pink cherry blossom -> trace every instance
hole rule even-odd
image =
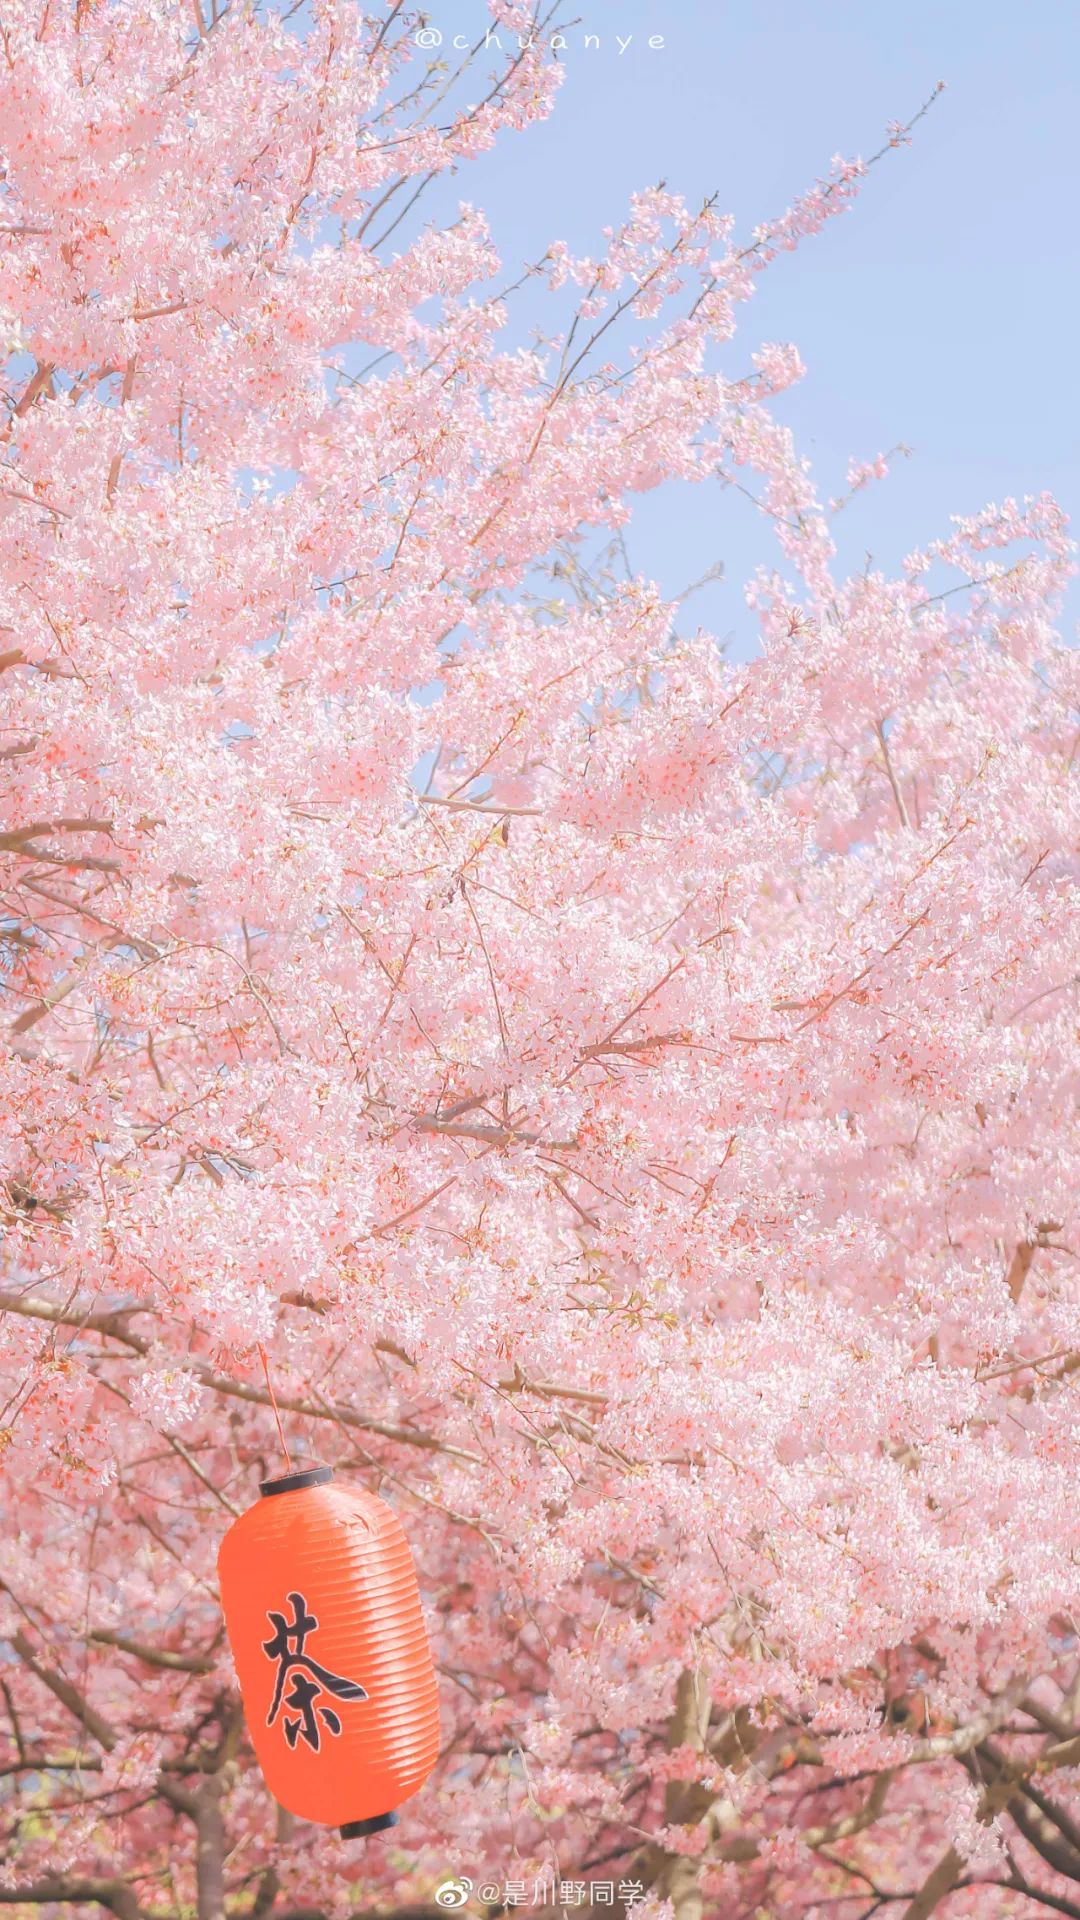
[[[867,162],[845,161],[753,233],[667,189],[639,193],[586,259],[555,240],[522,280],[467,199],[442,225],[409,218],[427,183],[551,110],[558,76],[526,7],[499,0],[495,76],[426,66],[407,16],[326,0],[285,18],[247,8],[11,0],[1,23],[0,313],[6,357],[0,455],[4,1058],[0,1145],[5,1251],[0,1441],[9,1499],[0,1579],[3,1902],[17,1912],[231,1920],[426,1910],[450,1868],[481,1884],[613,1881],[612,1909],[657,1915],[1008,1914],[1078,1910],[1078,1151],[1076,1146],[1080,660],[1055,630],[1074,547],[1051,498],[1009,499],[932,537],[898,571],[842,576],[818,481],[770,401],[802,373],[793,346],[730,343],[762,271],[841,212],[914,121]],[[247,1746],[214,1583],[217,1542],[279,1457],[263,1350],[294,1459],[321,1458],[398,1506],[415,1550],[441,1682],[445,1751],[431,1783],[365,1851],[278,1813]],[[759,648],[737,665],[619,552],[639,492],[710,479],[748,491],[777,533],[777,563],[745,584]],[[530,348],[509,345],[510,315],[537,302]],[[852,464],[849,489],[884,473],[884,456]]]

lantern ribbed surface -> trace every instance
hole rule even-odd
[[[437,1687],[411,1553],[398,1517],[386,1503],[368,1491],[333,1483],[328,1469],[316,1469],[263,1484],[264,1498],[230,1526],[217,1557],[222,1603],[250,1735],[268,1786],[280,1804],[302,1819],[360,1830],[359,1823],[391,1824],[385,1817],[420,1787],[434,1766],[439,1746]]]

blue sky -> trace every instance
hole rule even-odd
[[[849,506],[836,525],[846,564],[861,567],[868,551],[885,567],[991,499],[1049,489],[1075,513],[1080,445],[1080,380],[1077,344],[1077,129],[1080,124],[1080,9],[1073,0],[915,0],[822,4],[807,0],[580,0],[565,7],[566,77],[551,120],[500,145],[424,202],[425,219],[466,197],[486,210],[507,269],[538,257],[556,236],[583,252],[596,251],[603,225],[619,221],[631,191],[662,178],[693,202],[712,190],[745,228],[779,211],[841,152],[868,154],[880,145],[889,120],[907,120],[941,78],[948,87],[908,148],[875,167],[855,208],[764,276],[730,363],[735,373],[759,340],[793,339],[808,366],[806,381],[779,403],[827,494],[842,492],[847,463],[906,441],[913,455]],[[629,539],[632,563],[673,593],[720,560],[727,577],[694,603],[694,613],[743,652],[753,641],[740,587],[753,566],[773,553],[765,523],[731,493],[710,486],[669,489],[640,503]],[[426,0],[431,29],[477,37],[488,22],[483,0]],[[1064,625],[1071,638],[1080,609],[1078,593]]]

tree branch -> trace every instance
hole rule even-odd
[[[144,1910],[140,1907],[130,1886],[119,1880],[51,1878],[24,1886],[0,1886],[0,1903],[16,1905],[22,1903],[67,1905],[93,1901],[111,1910],[119,1920],[144,1920]]]
[[[54,1696],[63,1704],[107,1752],[116,1746],[117,1735],[111,1726],[85,1699],[78,1689],[60,1673],[39,1660],[31,1643],[21,1629],[10,1636],[10,1644],[24,1664]]]
[[[121,1319],[134,1311],[152,1311],[149,1306],[132,1305],[103,1314],[81,1313],[70,1305],[60,1306],[34,1295],[20,1295],[7,1291],[0,1292],[0,1312],[10,1312],[83,1331],[90,1330],[118,1341],[139,1356],[148,1353],[150,1343],[124,1329]],[[398,1443],[476,1463],[480,1462],[481,1455],[429,1434],[371,1419],[345,1406],[313,1403],[299,1397],[278,1393],[277,1406],[310,1419],[328,1421],[360,1431],[370,1432]],[[268,1407],[274,1404],[268,1391],[254,1383],[242,1382],[217,1373],[199,1356],[185,1355],[179,1364],[196,1375],[209,1391]]]

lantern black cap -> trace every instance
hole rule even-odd
[[[260,1483],[260,1492],[264,1497],[291,1492],[312,1486],[326,1484],[333,1479],[333,1468],[323,1465],[317,1465],[309,1468],[292,1472]]]
[[[343,1838],[349,1839],[366,1837],[397,1825],[398,1817],[396,1812],[392,1811],[385,1814],[347,1823],[340,1828],[340,1833]]]

